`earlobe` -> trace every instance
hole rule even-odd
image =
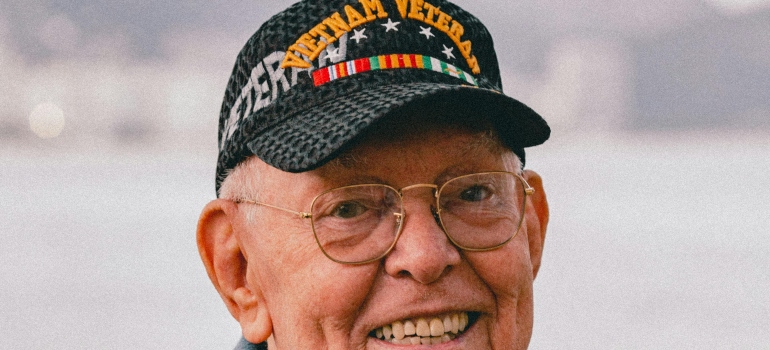
[[[198,223],[197,236],[197,242],[200,255],[209,277],[232,316],[240,322],[245,339],[255,343],[262,342],[270,336],[272,329],[271,320],[257,283],[248,279],[248,262],[246,258],[236,231],[237,225],[232,224],[238,219],[238,211],[237,204],[227,200],[217,199],[206,205],[202,212]]]
[[[541,262],[542,254],[547,227],[549,219],[549,208],[541,177],[535,172],[531,170],[525,170],[523,175],[531,187],[535,189],[534,194],[530,196],[529,201],[531,205],[527,210],[526,218],[529,243],[530,257],[532,261],[533,274],[536,278]]]
[[[252,343],[260,343],[266,341],[272,333],[272,322],[267,308],[259,290],[252,291],[246,288],[240,288],[234,292],[233,298],[237,304],[241,307],[240,317],[238,320],[241,326],[243,337]]]

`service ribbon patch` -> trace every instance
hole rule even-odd
[[[391,69],[401,69],[405,68],[429,70],[449,75],[460,79],[475,86],[479,86],[471,74],[467,73],[453,65],[432,57],[416,54],[390,54],[358,59],[339,63],[334,65],[317,69],[313,73],[313,78],[315,86],[319,86],[335,80],[360,73],[371,71]]]

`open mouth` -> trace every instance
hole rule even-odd
[[[396,344],[413,345],[426,345],[439,344],[454,340],[474,323],[478,317],[477,313],[461,312],[456,312],[443,315],[436,317],[422,317],[414,319],[410,319],[400,320],[373,330],[369,335],[376,338]]]

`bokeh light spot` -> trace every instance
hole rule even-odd
[[[56,105],[52,103],[41,103],[34,108],[30,114],[29,121],[31,130],[39,137],[45,139],[57,137],[63,130],[65,123],[64,111]]]

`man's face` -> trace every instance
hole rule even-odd
[[[278,349],[396,349],[405,346],[391,344],[374,337],[385,326],[408,321],[414,323],[468,317],[470,323],[460,335],[435,347],[439,349],[525,349],[531,336],[533,306],[532,283],[538,267],[547,218],[547,206],[536,173],[525,172],[525,176],[541,194],[528,198],[525,222],[517,235],[500,249],[484,252],[465,252],[453,246],[433,217],[431,210],[434,201],[430,188],[416,188],[404,192],[405,219],[400,237],[393,250],[382,260],[360,265],[345,265],[331,261],[324,255],[315,242],[309,220],[304,220],[285,212],[249,204],[239,204],[230,222],[246,265],[246,269],[238,269],[245,278],[244,285],[258,297],[254,307],[267,312],[272,328],[271,345]],[[307,212],[313,198],[325,189],[359,183],[382,183],[398,188],[416,184],[439,184],[451,177],[477,172],[507,170],[502,157],[486,145],[479,146],[478,137],[464,129],[439,127],[385,138],[370,136],[349,152],[343,161],[330,163],[316,170],[297,174],[282,172],[263,163],[259,165],[259,201]],[[242,324],[264,319],[247,317],[248,311],[234,312]],[[262,340],[247,331],[244,326],[244,336],[254,342]],[[247,211],[255,211],[252,222],[247,219]]]

